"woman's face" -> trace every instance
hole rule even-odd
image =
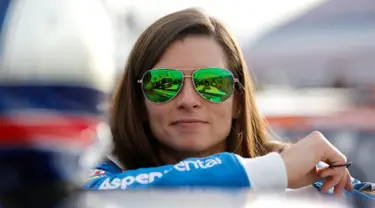
[[[160,104],[151,102],[145,99],[146,106],[148,113],[148,118],[151,130],[156,139],[171,150],[191,155],[203,156],[209,154],[220,152],[225,150],[225,140],[231,129],[231,124],[233,117],[236,113],[235,100],[233,96],[221,103],[213,103],[206,100],[199,95],[194,88],[191,78],[185,77],[182,88],[175,98],[165,103]],[[194,70],[202,68],[214,67],[227,68],[227,62],[222,48],[214,39],[207,37],[192,36],[179,40],[170,45],[154,68],[162,68],[179,69],[186,75],[191,75]]]

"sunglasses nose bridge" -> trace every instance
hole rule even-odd
[[[191,98],[196,96],[200,97],[199,96],[197,93],[196,87],[193,80],[193,76],[191,75],[184,75],[182,85],[179,93],[178,94],[183,97],[187,96]]]
[[[183,75],[182,86],[183,84],[182,88],[185,87],[187,82],[189,83],[189,86],[191,82],[192,85],[190,85],[194,88],[195,86],[193,82],[193,76],[191,75]]]
[[[191,75],[183,75],[184,80],[185,78],[189,78],[192,79],[193,76]]]

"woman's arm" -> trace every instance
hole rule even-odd
[[[130,170],[123,172],[112,163],[105,163],[106,165],[98,167],[88,179],[82,188],[87,189],[125,189],[144,188],[167,187],[219,187],[223,188],[238,187],[246,187],[258,191],[272,190],[275,191],[284,191],[287,186],[287,175],[283,160],[279,154],[275,153],[271,153],[265,156],[252,159],[245,159],[231,153],[222,153],[203,158],[190,158],[182,161],[174,165],[167,165],[159,167],[149,168],[143,168],[135,170]]]

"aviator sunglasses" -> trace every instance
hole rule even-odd
[[[204,68],[195,70],[191,75],[184,75],[182,71],[175,69],[158,68],[156,69],[152,69],[147,71],[143,74],[142,79],[138,80],[138,83],[142,84],[142,90],[145,97],[150,101],[156,103],[164,103],[169,101],[177,95],[182,88],[184,82],[184,78],[188,77],[192,80],[194,88],[199,95],[210,102],[217,103],[223,102],[229,98],[230,98],[234,90],[234,83],[238,81],[228,69],[220,68]]]

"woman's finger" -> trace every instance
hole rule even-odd
[[[321,176],[325,176],[326,177],[322,177],[326,179],[323,184],[322,189],[323,192],[328,192],[330,188],[334,187],[334,186],[338,185],[344,175],[341,169],[343,168],[327,168],[321,172]]]
[[[354,190],[352,182],[352,178],[350,173],[347,169],[346,172],[347,176],[346,181],[347,179],[345,189],[351,192]]]
[[[326,193],[335,185],[333,179],[334,178],[330,176],[330,177],[325,178],[323,184],[321,188],[321,192]]]
[[[345,172],[341,178],[339,182],[335,187],[334,185],[334,195],[337,196],[342,196],[344,189],[347,184],[347,173]]]
[[[335,170],[333,168],[325,167],[319,170],[319,176],[322,178],[326,178],[330,176],[333,176],[335,174]]]

